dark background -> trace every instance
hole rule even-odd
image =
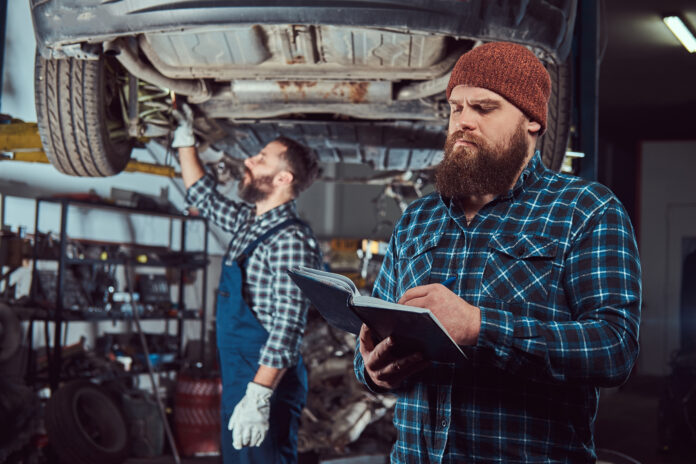
[[[640,162],[640,142],[647,140],[683,140],[696,138],[696,53],[690,54],[665,26],[661,19],[663,15],[679,13],[693,32],[696,27],[696,0],[604,0],[599,3],[600,15],[599,36],[601,59],[599,79],[599,121],[598,180],[611,188],[625,205],[635,226],[638,225],[638,205],[636,194],[639,188]]]

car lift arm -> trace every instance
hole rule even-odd
[[[13,161],[46,163],[50,162],[43,150],[37,124],[13,118],[5,123],[0,123],[0,161],[6,160]],[[125,168],[125,172],[139,172],[172,178],[181,176],[173,167],[131,160]]]

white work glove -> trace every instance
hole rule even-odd
[[[181,106],[183,113],[177,109],[173,110],[172,114],[177,121],[178,125],[174,132],[171,146],[172,148],[189,147],[195,146],[195,142],[196,142],[193,131],[193,112],[191,108],[188,104],[184,103]]]
[[[230,418],[227,429],[232,431],[233,447],[238,450],[245,446],[260,446],[264,439],[269,428],[270,403],[270,399],[273,393],[272,389],[253,382],[249,382],[245,395],[236,406]]]

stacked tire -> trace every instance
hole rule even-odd
[[[45,414],[45,423],[50,443],[62,462],[66,464],[120,464],[129,456],[128,431],[124,417],[116,402],[102,389],[86,380],[77,380],[65,384],[54,392],[47,404]]]

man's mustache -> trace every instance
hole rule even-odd
[[[465,131],[459,131],[455,132],[450,135],[450,139],[453,145],[458,141],[462,141],[473,144],[479,147],[480,143],[479,138],[470,134]]]

